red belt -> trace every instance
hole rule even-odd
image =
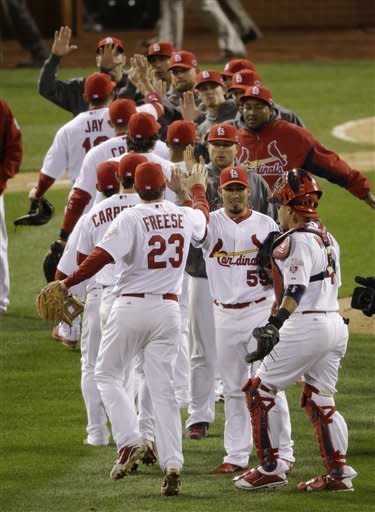
[[[224,308],[225,309],[241,309],[247,307],[252,304],[256,304],[266,300],[266,296],[262,298],[257,300],[244,303],[228,304],[223,304],[216,300],[212,301],[215,302],[213,303]]]
[[[162,294],[162,299],[165,300],[172,300],[178,302],[178,296],[174,294],[168,293],[164,294]],[[127,296],[132,297],[143,298],[147,297],[145,293],[130,293],[128,294],[122,294],[122,296]]]

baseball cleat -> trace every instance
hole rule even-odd
[[[157,454],[157,450],[155,442],[151,441],[145,441],[145,442],[147,449],[141,460],[142,463],[148,465],[152,465],[156,463],[158,455]]]
[[[171,467],[166,470],[161,489],[161,494],[167,496],[173,496],[178,495],[182,485],[180,477],[180,469],[178,468]]]
[[[76,348],[79,342],[79,340],[71,340],[61,335],[59,325],[56,325],[52,330],[51,334],[53,338],[57,341],[61,342],[63,345],[68,346],[74,348]]]
[[[141,459],[147,450],[147,446],[142,443],[136,443],[138,444],[124,446],[119,452],[119,457],[115,463],[110,473],[110,478],[116,480],[120,479],[124,477],[131,472],[133,467],[138,460]]]
[[[236,477],[234,481],[234,485],[240,489],[252,491],[264,489],[272,489],[283,486],[288,484],[287,476],[284,472],[278,475],[266,475],[260,472],[258,469],[254,468],[243,475]]]
[[[351,478],[346,478],[338,479],[333,477],[329,475],[321,475],[323,476],[318,476],[308,481],[300,482],[297,486],[299,490],[311,492],[322,491],[337,491],[339,492],[354,491],[354,489]]]
[[[228,463],[223,463],[209,472],[211,473],[209,474],[231,474],[239,472],[243,472],[244,473],[248,468],[247,466],[243,467],[234,464]]]
[[[208,431],[209,425],[207,422],[200,422],[191,425],[187,427],[185,437],[186,439],[190,439],[199,440],[207,436],[208,435]]]

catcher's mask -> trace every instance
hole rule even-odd
[[[316,209],[318,205],[319,200],[322,195],[322,191],[318,182],[304,169],[292,169],[280,177],[275,184],[272,195],[269,199],[270,203],[290,206],[295,212],[303,216],[314,218],[318,218],[319,215]]]

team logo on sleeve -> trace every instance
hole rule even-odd
[[[118,226],[116,226],[112,225],[107,231],[102,239],[103,242],[105,242],[111,239],[119,234],[119,231]]]
[[[297,272],[300,267],[303,267],[303,261],[295,258],[291,258],[287,263],[287,265],[286,265],[290,272],[294,274]]]

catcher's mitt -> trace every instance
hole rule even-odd
[[[253,329],[253,335],[257,341],[257,350],[250,353],[246,355],[245,359],[247,363],[251,363],[256,361],[261,360],[272,351],[273,347],[279,342],[279,331],[275,325],[268,323],[266,326]]]
[[[36,199],[32,198],[29,212],[25,215],[21,216],[14,220],[14,225],[17,226],[23,225],[32,226],[37,226],[45,224],[51,219],[54,213],[54,207],[46,198]]]
[[[56,241],[51,244],[50,250],[47,253],[44,259],[43,264],[43,271],[46,279],[48,283],[55,280],[55,275],[58,264],[62,256],[64,250],[65,244],[64,242]]]
[[[67,295],[67,289],[62,281],[55,281],[50,283],[39,292],[36,299],[36,308],[38,313],[41,318],[57,323],[63,321],[71,326],[74,319],[81,314],[84,308],[84,304],[74,295]]]
[[[273,231],[268,234],[263,243],[259,249],[256,258],[256,262],[258,269],[258,274],[262,280],[267,282],[267,280],[270,285],[272,281],[271,276],[271,257],[272,247],[275,240],[282,234],[278,231]]]

